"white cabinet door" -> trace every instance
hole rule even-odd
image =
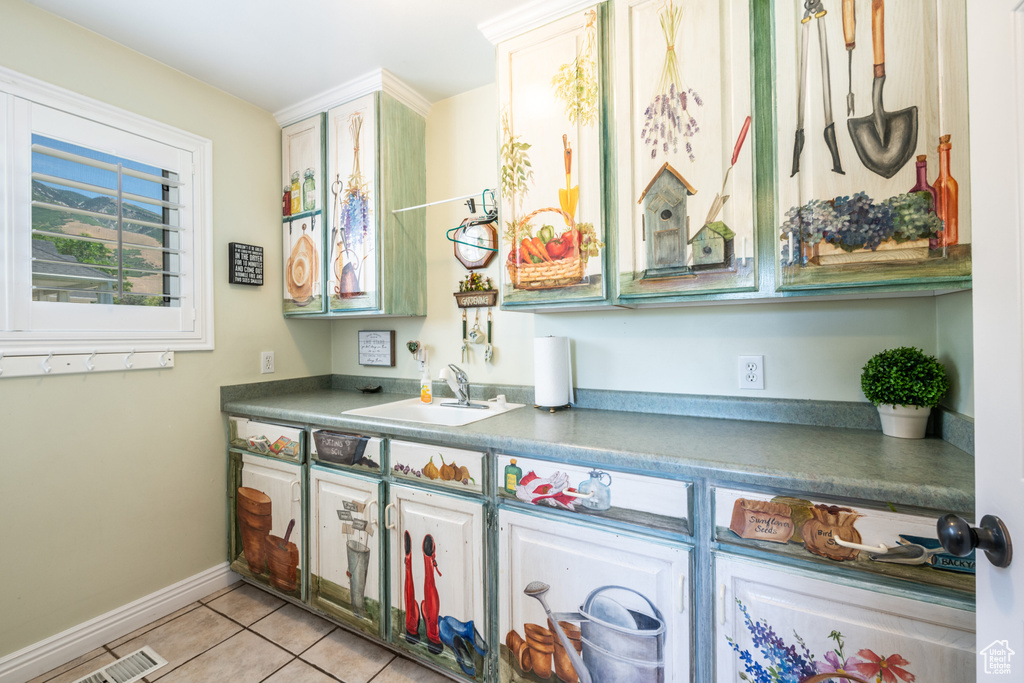
[[[974,612],[881,593],[864,583],[861,587],[840,584],[803,572],[777,567],[771,564],[718,555],[715,562],[717,590],[715,648],[717,682],[736,683],[744,673],[748,680],[760,680],[754,671],[774,667],[783,680],[804,680],[813,675],[843,670],[865,683],[886,682],[957,683],[974,680]]]
[[[323,116],[319,114],[282,129],[282,181],[290,191],[289,211],[282,217],[283,297],[283,310],[286,315],[314,314],[324,312],[323,280],[325,232],[323,205]]]
[[[237,488],[232,492],[232,523],[238,543],[233,545],[232,569],[275,590],[300,599],[303,595],[303,470],[301,465],[268,457],[263,457],[245,453],[232,453],[232,480]],[[294,526],[287,543],[283,542],[290,524],[294,519]]]
[[[485,520],[483,502],[392,484],[386,517],[390,532],[391,610],[392,635],[394,642],[439,665],[478,678],[482,676],[482,651],[487,652],[485,598],[483,573]]]
[[[533,681],[558,678],[569,683],[605,683],[680,682],[692,680],[690,661],[691,639],[689,623],[691,612],[688,549],[602,529],[502,509],[499,518],[499,634],[503,639],[501,658],[502,680]],[[544,604],[548,606],[575,653],[571,653],[549,623]],[[586,673],[576,670],[580,660]]]
[[[310,522],[313,533],[310,538],[310,593],[312,606],[340,619],[373,636],[381,636],[380,536],[378,529],[380,481],[314,466],[310,468]]]
[[[297,546],[301,565],[303,536],[302,523],[301,467],[290,463],[243,454],[242,459],[242,485],[265,493],[273,501],[272,514],[272,527],[270,533],[283,538],[291,520],[295,520],[295,526],[289,540]]]

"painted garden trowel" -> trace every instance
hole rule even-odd
[[[726,171],[723,181],[722,189],[715,197],[713,201],[704,225],[708,225],[715,220],[731,195],[724,194],[727,181],[732,169],[736,163],[743,145],[751,123],[751,118],[748,114],[744,122],[734,147],[730,165]]]
[[[561,209],[570,217],[574,217],[577,204],[579,191],[578,186],[571,186],[571,179],[572,151],[567,141],[567,135],[563,133],[563,141],[565,165],[566,177],[566,189],[559,189],[559,200]],[[565,221],[568,226],[570,219],[566,218]]]
[[[874,78],[872,90],[873,113],[869,116],[848,120],[848,128],[855,148],[864,166],[873,172],[885,178],[891,178],[909,161],[916,151],[918,128],[918,111],[916,105],[890,114],[884,110],[882,93],[885,80],[884,35],[884,0],[872,0],[872,36],[874,60]]]

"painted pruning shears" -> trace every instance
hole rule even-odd
[[[832,112],[829,56],[824,19],[827,13],[821,0],[805,0],[804,5],[805,11],[801,20],[803,26],[800,59],[797,110],[797,123],[791,177],[799,172],[799,160],[804,144],[804,114],[807,85],[808,53],[810,37],[810,23],[813,18],[817,24],[821,66],[825,121],[824,138],[832,157],[834,173],[845,174],[839,155]]]

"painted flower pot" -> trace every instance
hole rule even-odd
[[[924,438],[926,431],[931,408],[918,406],[904,406],[883,404],[876,406],[880,417],[883,434],[899,438],[914,439]]]
[[[549,678],[552,672],[552,655],[554,650],[553,635],[551,631],[537,624],[531,623],[525,623],[524,629],[526,636],[526,642],[531,651],[532,670],[540,677],[544,679]]]
[[[265,537],[265,545],[271,585],[285,592],[292,592],[296,590],[298,583],[298,563],[299,559],[297,546],[290,542],[285,543],[284,539],[268,533]]]
[[[255,574],[265,574],[266,556],[264,545],[264,538],[272,527],[271,506],[271,499],[262,492],[248,487],[239,487],[236,498],[236,510],[244,555],[250,570]]]

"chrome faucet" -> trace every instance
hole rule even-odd
[[[486,409],[487,406],[480,404],[473,404],[470,399],[470,387],[468,377],[462,369],[453,364],[449,364],[448,368],[453,372],[455,377],[454,381],[449,377],[446,378],[457,399],[457,402],[448,402],[440,404],[444,406],[465,408]]]

